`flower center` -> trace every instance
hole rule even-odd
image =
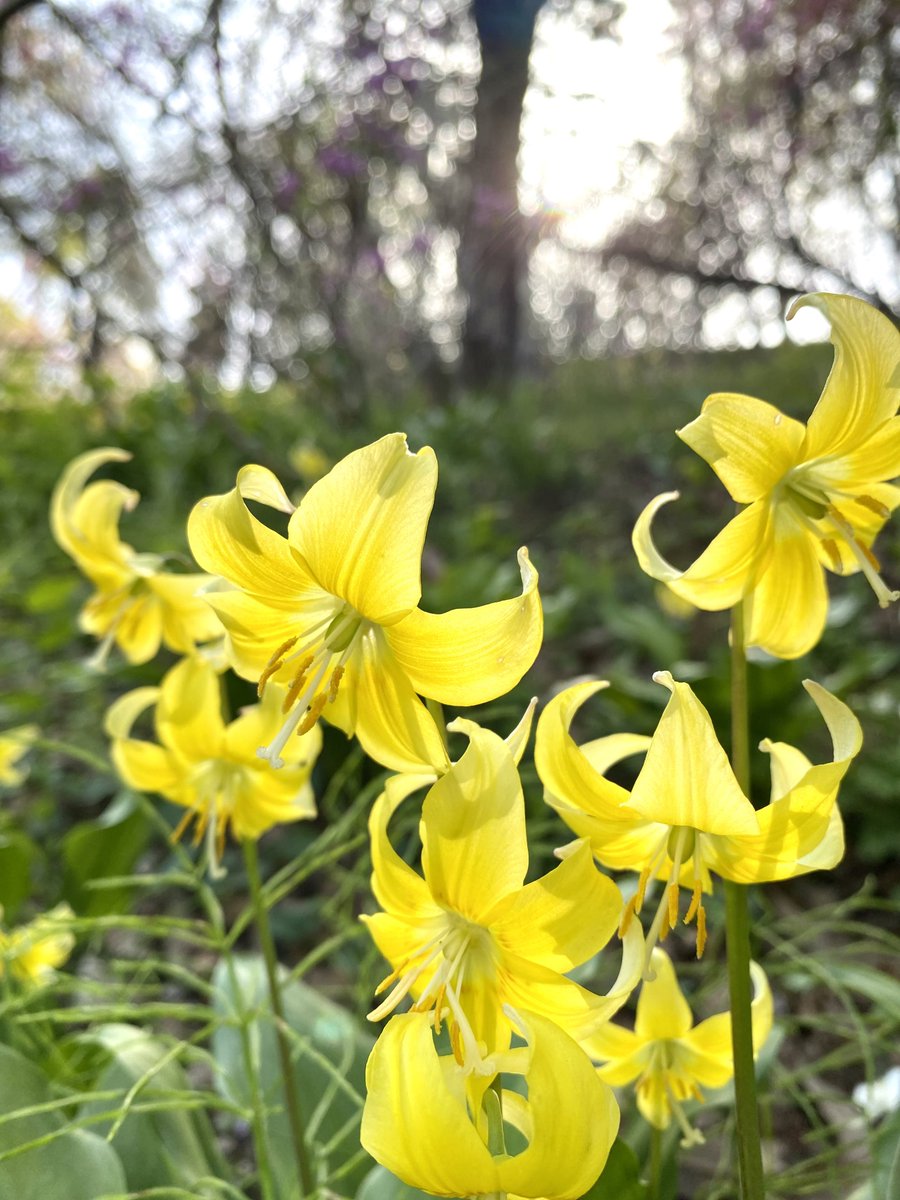
[[[257,754],[277,769],[285,764],[280,754],[294,730],[301,736],[316,724],[326,704],[336,700],[347,661],[370,626],[352,606],[343,603],[337,612],[321,619],[278,647],[271,656],[258,681],[258,694],[261,699],[268,681],[287,667],[292,669],[282,707],[286,720],[270,744],[258,749]]]
[[[883,519],[889,518],[890,510],[882,502],[871,496],[822,489],[808,478],[808,474],[792,472],[784,482],[785,496],[794,514],[820,543],[836,574],[843,574],[843,561],[839,547],[842,542],[847,547],[875,593],[880,606],[884,608],[900,598],[900,591],[891,591],[880,576],[880,563],[868,545],[859,540],[852,522],[834,501],[839,498],[843,504],[855,504]]]
[[[390,987],[390,992],[380,1004],[368,1014],[368,1020],[377,1021],[393,1011],[403,998],[426,976],[424,984],[412,1010],[422,1012],[433,1011],[434,1032],[440,1032],[442,1020],[448,1008],[450,1015],[449,1029],[454,1056],[460,1065],[480,1062],[484,1056],[484,1046],[477,1039],[461,1002],[465,987],[495,977],[495,959],[493,939],[488,929],[456,913],[448,912],[439,932],[421,943],[376,988],[376,997]]]
[[[670,930],[674,928],[679,918],[680,878],[682,868],[692,861],[693,865],[692,897],[682,922],[689,924],[696,918],[697,934],[696,952],[698,958],[702,957],[706,942],[706,912],[702,902],[703,880],[701,837],[692,827],[667,827],[660,839],[648,865],[641,871],[636,891],[624,907],[618,931],[620,937],[624,937],[634,917],[641,912],[650,879],[656,877],[669,859],[668,881],[663,889],[659,904],[645,942],[643,979],[647,981],[655,978],[650,966],[652,952],[658,941],[664,941]]]
[[[653,1045],[647,1065],[636,1085],[637,1094],[652,1092],[662,1085],[666,1107],[675,1118],[682,1133],[681,1147],[703,1144],[705,1140],[701,1132],[691,1126],[684,1111],[682,1101],[692,1098],[702,1102],[703,1096],[699,1088],[687,1072],[678,1067],[679,1047],[668,1039],[664,1039]]]
[[[171,837],[171,842],[178,842],[192,821],[196,819],[192,843],[196,847],[205,836],[208,865],[211,878],[220,879],[227,873],[221,865],[228,825],[232,821],[243,783],[243,766],[221,759],[211,759],[200,764],[189,778],[189,807]]]

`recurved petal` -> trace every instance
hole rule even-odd
[[[880,481],[890,480],[900,475],[900,416],[891,418],[854,449],[836,457],[826,457],[810,465],[809,478],[825,488],[867,490],[867,486]]]
[[[242,787],[237,795],[231,815],[231,831],[237,840],[256,839],[276,825],[316,817],[315,796],[303,770],[286,766],[276,772],[265,766],[245,777]]]
[[[372,888],[377,901],[386,912],[409,923],[414,923],[438,915],[440,911],[425,880],[395,852],[388,836],[387,827],[393,809],[390,798],[384,792],[374,803],[369,820],[369,829],[373,870],[371,878]]]
[[[278,598],[298,597],[316,587],[315,582],[292,553],[287,539],[264,525],[251,514],[244,502],[243,487],[251,498],[258,500],[276,488],[271,482],[268,489],[261,489],[260,481],[271,474],[264,468],[251,464],[238,473],[236,487],[226,494],[207,497],[196,504],[188,520],[188,537],[193,556],[204,570],[223,577],[252,595]]]
[[[53,492],[50,508],[50,522],[54,537],[62,549],[76,559],[91,547],[93,538],[88,534],[96,534],[98,530],[82,531],[75,519],[77,506],[88,479],[101,466],[109,462],[125,462],[130,460],[131,454],[120,449],[107,447],[87,452],[77,457],[66,467]],[[116,502],[113,520],[117,520],[122,506],[133,507],[137,500],[137,494],[117,484],[110,484],[104,492],[105,500],[109,501],[115,493]],[[87,519],[90,509],[88,505],[88,511],[81,510],[80,516],[81,520]],[[107,529],[104,522],[104,537]]]
[[[512,755],[517,766],[519,765],[530,737],[534,714],[538,699],[534,696],[529,703],[519,723],[504,740]],[[459,717],[448,723],[447,728],[449,732],[459,732],[469,736],[477,724],[463,717]]]
[[[821,396],[807,424],[807,438],[802,455],[807,460],[825,455],[845,455],[856,450],[884,423],[896,415],[900,398],[900,334],[891,320],[866,303],[853,297],[822,293],[800,297],[787,313],[790,318],[802,305],[810,305],[823,313],[831,324],[830,338],[835,350],[834,362]]]
[[[733,1060],[730,1013],[725,1011],[701,1022],[683,1037],[683,1046],[690,1056],[684,1059],[684,1068],[702,1086],[713,1088],[723,1086],[733,1076]],[[760,1052],[771,1030],[773,1018],[773,1001],[767,978],[761,967],[755,962],[749,965],[755,991],[751,1009],[754,1057]]]
[[[408,678],[394,658],[383,631],[374,627],[365,634],[357,651],[348,663],[338,697],[339,705],[333,719],[331,704],[324,713],[349,734],[355,734],[368,755],[391,771],[441,775],[449,765],[446,748],[435,721],[417,696]]]
[[[323,588],[351,604],[365,618],[383,626],[398,621],[416,607],[421,595],[421,556],[437,480],[437,462],[430,446],[411,454],[404,435],[396,432],[348,455],[309,490],[289,523],[289,540],[294,551]]]
[[[150,661],[158,652],[162,638],[162,605],[156,596],[147,591],[136,595],[120,613],[115,626],[115,640],[128,661],[134,664],[140,664]]]
[[[672,692],[654,735],[627,805],[628,809],[650,820],[674,827],[683,827],[714,834],[755,834],[758,830],[758,822],[752,805],[739,786],[707,712],[687,684],[676,682],[669,672],[657,672],[653,678]]]
[[[183,767],[169,751],[154,743],[136,739],[127,738],[113,741],[111,748],[111,757],[121,779],[130,787],[140,791],[155,793],[172,798],[185,781]]]
[[[435,898],[478,924],[501,899],[522,887],[528,864],[524,800],[516,766],[509,749],[497,735],[479,728],[472,731],[469,746],[459,761],[451,766],[430,790],[423,803],[422,834],[424,875]]]
[[[574,1200],[586,1193],[602,1172],[619,1126],[619,1111],[611,1089],[600,1079],[588,1058],[575,1042],[550,1021],[535,1014],[522,1014],[524,1028],[533,1052],[527,1078],[531,1141],[522,1153],[499,1161],[498,1170],[501,1191],[527,1197],[544,1197],[548,1200]]]
[[[606,821],[633,822],[633,815],[620,813],[619,808],[630,797],[626,789],[605,778],[603,773],[619,760],[648,747],[650,739],[632,735],[616,735],[593,742],[590,757],[576,744],[569,731],[578,710],[592,696],[609,685],[604,681],[586,681],[569,687],[552,698],[539,717],[535,744],[535,766],[546,791],[547,802],[561,811],[563,807],[579,810]]]
[[[641,513],[632,532],[632,542],[640,567],[651,577],[668,585],[674,593],[699,608],[712,611],[733,607],[752,586],[767,562],[770,551],[769,505],[764,501],[756,501],[733,518],[686,571],[680,571],[669,563],[657,550],[651,535],[652,520],[661,507],[678,497],[679,493],[669,492],[657,496]]]
[[[516,685],[535,660],[541,644],[543,627],[542,611],[537,588],[538,576],[531,564],[526,549],[520,549],[518,558],[522,581],[522,594],[518,597],[474,608],[458,609],[442,614],[434,614],[415,609],[401,621],[383,630],[396,657],[419,694],[442,703],[465,706],[483,703],[506,693]]]
[[[209,606],[200,590],[211,582],[208,575],[196,573],[181,575],[161,572],[147,579],[147,585],[158,597],[162,604],[162,634],[164,643],[177,653],[188,654],[193,651],[197,642],[208,641],[221,636],[223,631],[221,623],[214,610]]]
[[[369,1058],[366,1071],[367,1096],[363,1112],[360,1139],[367,1152],[409,1185],[442,1196],[472,1196],[503,1190],[496,1164],[469,1118],[461,1076],[455,1086],[456,1077],[443,1069],[433,1043],[429,1013],[411,1013],[393,1017],[382,1032]]]
[[[644,1041],[652,1041],[681,1038],[691,1029],[693,1022],[691,1011],[680,988],[672,962],[666,952],[657,947],[652,951],[651,966],[656,978],[643,982],[636,1009],[635,1030],[638,1037]]]
[[[529,884],[514,894],[511,903],[501,901],[496,912],[484,917],[496,940],[504,950],[554,971],[566,972],[586,961],[601,949],[615,933],[622,910],[622,897],[617,886],[594,867],[590,844],[585,839],[562,863],[542,878]]]
[[[679,437],[709,463],[736,502],[745,504],[765,497],[791,467],[795,465],[805,434],[805,427],[766,402],[742,395],[715,394],[705,400],[700,416],[677,432]]]
[[[218,757],[224,746],[225,725],[222,714],[222,695],[218,674],[207,661],[199,657],[187,657],[177,664],[164,677],[156,710],[156,725],[160,741],[188,761],[196,761]]]
[[[824,572],[817,553],[818,540],[805,528],[799,524],[784,506],[775,511],[774,530],[769,558],[755,585],[745,598],[745,636],[747,646],[757,646],[778,658],[793,659],[807,653],[818,641],[824,629],[827,614],[828,598]]]

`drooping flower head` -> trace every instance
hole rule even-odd
[[[439,1196],[468,1197],[509,1195],[550,1200],[575,1200],[586,1192],[601,1174],[618,1129],[619,1113],[612,1091],[600,1078],[583,1051],[566,1033],[542,1016],[507,1012],[526,1045],[498,1054],[477,1073],[451,1055],[438,1054],[431,1024],[426,1014],[410,1013],[393,1017],[376,1043],[366,1067],[367,1097],[362,1118],[361,1143],[368,1152],[407,1184]],[[488,1085],[505,1075],[524,1076],[528,1094]]]
[[[843,828],[837,804],[838,787],[861,744],[861,729],[850,709],[818,684],[807,680],[804,685],[830,729],[834,761],[815,766],[794,746],[764,740],[759,747],[771,756],[771,803],[757,811],[741,790],[707,713],[687,684],[676,682],[667,671],[653,677],[672,693],[652,738],[622,732],[577,746],[568,730],[581,704],[607,684],[593,681],[575,685],[553,698],[538,720],[535,763],[545,787],[545,799],[580,838],[588,837],[597,860],[610,868],[640,872],[637,889],[623,912],[620,930],[625,931],[642,908],[650,880],[667,881],[648,935],[647,952],[678,923],[680,886],[692,889],[684,923],[697,920],[697,952],[701,956],[707,935],[703,894],[712,891],[712,874],[740,883],[773,881],[836,865],[843,855]],[[639,752],[646,755],[631,791],[605,777],[616,763]]]
[[[16,786],[26,777],[27,769],[19,764],[40,732],[36,725],[24,725],[9,729],[0,734],[0,786]]]
[[[470,737],[468,750],[426,794],[420,823],[423,875],[419,875],[396,854],[386,833],[392,807],[387,792],[375,803],[370,820],[373,865],[372,888],[384,911],[363,918],[377,945],[394,968],[378,990],[389,993],[369,1016],[380,1020],[410,994],[418,1011],[432,1011],[436,1027],[448,1020],[452,1043],[460,1063],[506,1049],[512,1032],[503,1005],[544,1015],[580,1038],[623,1005],[641,975],[643,942],[636,926],[625,944],[619,976],[606,996],[593,994],[564,975],[598,952],[615,933],[623,902],[617,887],[595,869],[587,840],[545,877],[525,885],[528,857],[523,794],[512,751],[499,736],[466,721],[455,725]]]
[[[691,1011],[681,990],[670,958],[658,947],[652,951],[653,978],[642,984],[637,1004],[634,1031],[609,1022],[583,1043],[590,1057],[603,1063],[599,1070],[600,1077],[616,1088],[636,1081],[637,1106],[647,1121],[657,1129],[668,1129],[673,1116],[682,1131],[682,1146],[704,1142],[701,1133],[691,1126],[682,1104],[689,1100],[703,1101],[702,1087],[721,1088],[732,1078],[734,1070],[731,1035],[731,1013],[723,1012],[694,1025]],[[751,1008],[754,1055],[758,1055],[771,1031],[773,1016],[772,996],[765,973],[755,962],[750,967],[755,993]]]
[[[273,686],[260,703],[246,708],[228,725],[223,718],[220,681],[213,667],[200,656],[182,660],[166,674],[160,688],[139,688],[119,698],[106,714],[106,731],[112,738],[112,759],[123,781],[137,790],[158,794],[187,809],[177,837],[192,819],[196,820],[195,845],[206,835],[210,871],[216,876],[228,827],[236,839],[256,839],[274,825],[314,817],[316,809],[309,777],[321,746],[321,731],[316,727],[291,743],[283,772],[275,774],[256,755],[259,744],[274,735],[283,720],[283,689]],[[149,707],[153,707],[158,744],[132,737],[132,726]]]
[[[154,657],[162,642],[177,653],[190,654],[198,643],[221,636],[221,627],[213,612],[197,592],[211,581],[205,574],[176,574],[163,570],[164,560],[160,555],[139,553],[119,538],[118,524],[122,511],[132,511],[139,499],[138,493],[113,480],[87,481],[98,468],[109,462],[127,462],[132,455],[119,449],[103,448],[80,455],[67,466],[54,490],[50,510],[51,528],[55,539],[97,589],[80,614],[81,629],[103,640],[93,662],[101,667],[113,643],[117,644],[130,663],[145,663]]]
[[[261,752],[277,767],[293,730],[306,731],[323,715],[360,741],[368,754],[393,770],[415,770],[423,761],[442,771],[448,762],[441,735],[418,696],[463,707],[484,702],[510,691],[534,661],[542,638],[542,619],[536,575],[524,550],[518,553],[524,591],[518,598],[437,615],[420,610],[422,549],[437,479],[437,463],[430,447],[411,455],[404,436],[398,432],[350,454],[311,487],[296,511],[275,476],[262,466],[243,467],[230,494],[205,498],[193,509],[188,526],[191,548],[201,565],[233,582],[237,590],[208,597],[228,631],[231,660],[238,673],[259,683],[261,695],[272,678],[288,688],[285,723]],[[286,538],[263,525],[246,507],[247,498],[291,514]]]
[[[13,978],[30,987],[40,986],[51,981],[56,971],[68,958],[75,944],[75,938],[69,926],[75,915],[69,904],[61,904],[24,925],[5,931],[0,928],[0,979],[9,971]]]
[[[818,642],[825,624],[828,602],[825,569],[844,575],[862,570],[884,608],[900,596],[884,584],[871,545],[900,498],[900,489],[889,482],[900,474],[900,334],[889,319],[864,302],[847,296],[814,294],[796,300],[788,316],[805,304],[819,309],[829,320],[836,359],[821,396],[806,426],[763,401],[740,395],[716,394],[706,399],[700,416],[677,434],[710,464],[736,502],[746,506],[685,572],[672,567],[655,548],[650,527],[657,510],[679,495],[672,491],[656,497],[640,515],[632,536],[641,569],[699,608],[718,611],[745,602],[745,642],[785,659],[802,656]]]

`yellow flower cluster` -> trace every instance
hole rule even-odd
[[[101,660],[115,642],[130,662],[146,662],[163,644],[184,655],[160,683],[120,697],[107,714],[115,766],[131,787],[160,794],[186,810],[175,837],[193,820],[212,875],[219,874],[226,834],[253,840],[276,824],[316,815],[311,776],[321,744],[320,717],[341,729],[392,774],[370,814],[372,888],[380,909],[362,919],[390,967],[369,1018],[390,1017],[370,1058],[361,1137],[368,1152],[408,1183],[438,1195],[578,1198],[596,1182],[616,1136],[620,1114],[610,1087],[635,1082],[639,1109],[655,1128],[677,1121],[687,1144],[699,1139],[682,1106],[732,1075],[730,1015],[723,1012],[695,1026],[668,956],[657,946],[679,923],[695,923],[697,956],[707,943],[706,902],[716,877],[742,884],[780,880],[837,864],[844,851],[837,790],[861,744],[861,728],[848,707],[816,682],[804,684],[831,734],[832,761],[816,764],[784,742],[761,742],[771,766],[771,801],[756,810],[737,780],[708,714],[689,686],[662,670],[653,677],[669,694],[654,735],[617,733],[578,745],[569,730],[581,706],[607,684],[589,680],[564,689],[546,705],[538,721],[534,761],[549,803],[578,838],[558,851],[559,865],[531,883],[520,762],[531,731],[534,702],[506,740],[466,719],[439,726],[436,707],[478,705],[509,693],[533,663],[543,638],[537,572],[520,549],[521,594],[496,603],[434,615],[421,608],[421,557],[438,475],[433,450],[411,451],[396,432],[350,454],[314,481],[297,508],[267,467],[245,466],[231,491],[200,500],[187,521],[191,551],[205,574],[169,574],[159,557],[137,553],[119,539],[118,520],[137,495],[109,479],[87,482],[99,467],[129,457],[111,448],[82,455],[64,472],[50,507],[53,533],[97,589],[80,620],[101,642]],[[633,540],[642,567],[682,599],[709,610],[744,604],[749,643],[785,658],[803,655],[820,637],[828,608],[823,569],[865,572],[883,605],[898,597],[882,582],[870,543],[900,499],[900,419],[897,415],[898,334],[884,317],[846,296],[805,297],[831,319],[835,366],[807,427],[747,396],[713,396],[680,436],[711,464],[742,510],[689,570],[680,573],[661,557],[650,538],[650,520],[674,493],[657,497],[639,518]],[[398,808],[425,787],[420,819],[421,873],[397,853],[389,830]],[[584,988],[569,976],[604,950],[618,933],[616,980],[604,995]],[[257,687],[258,701],[230,721],[223,711],[220,673],[227,666]],[[757,1052],[772,1026],[772,999],[765,976],[754,964],[753,1032]],[[609,1022],[643,979],[633,1030]],[[285,534],[256,518],[247,502],[285,514]],[[630,789],[609,777],[613,767],[639,755]],[[626,898],[596,865],[637,876]],[[135,736],[134,726],[152,709],[155,741]],[[468,739],[459,760],[450,759],[446,731]],[[639,919],[652,908],[646,939]]]

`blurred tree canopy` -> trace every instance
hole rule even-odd
[[[633,197],[628,216],[601,246],[569,247],[555,222],[523,217],[516,199],[520,120],[536,23],[565,17],[588,36],[614,36],[622,6],[614,0],[395,0],[186,0],[142,5],[130,0],[8,0],[0,5],[0,260],[16,271],[24,253],[26,303],[5,313],[4,349],[43,350],[43,373],[99,363],[128,335],[140,335],[164,365],[234,386],[246,379],[255,388],[327,373],[350,411],[404,370],[439,381],[462,358],[469,383],[508,378],[544,341],[560,354],[703,343],[705,310],[720,296],[746,295],[750,324],[777,316],[783,296],[811,288],[854,289],[888,309],[897,302],[898,79],[888,0],[674,0],[677,41],[689,65],[688,126],[670,147],[636,146],[623,169],[622,188]],[[553,255],[563,336],[548,337],[547,322],[529,306],[527,282],[537,248]]]

